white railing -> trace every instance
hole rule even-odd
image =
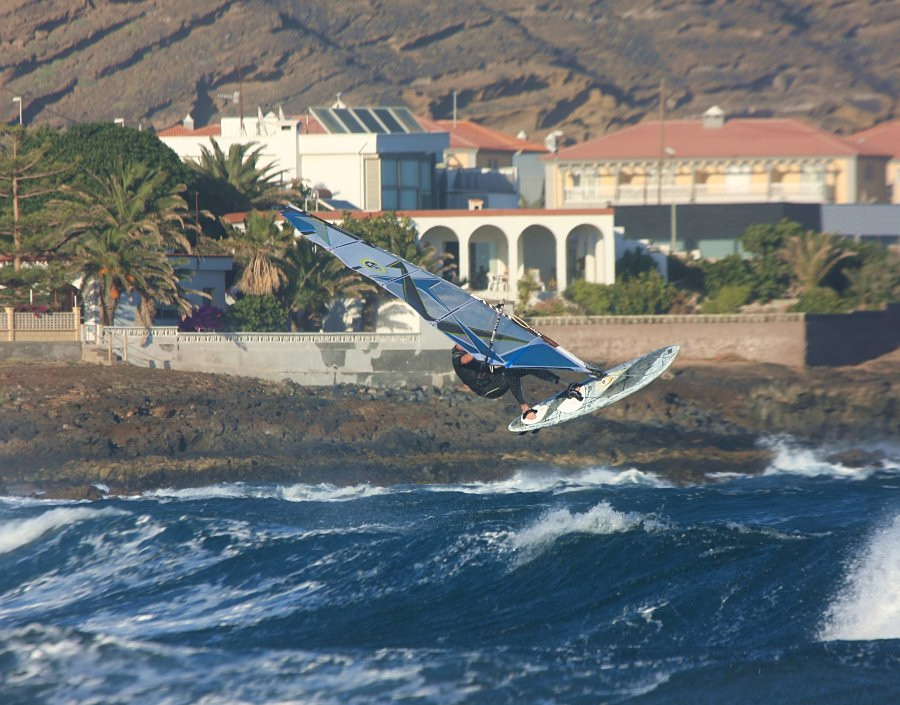
[[[565,205],[639,205],[705,203],[727,203],[790,202],[831,203],[834,199],[833,189],[822,183],[799,183],[795,184],[771,183],[767,184],[753,184],[743,187],[701,184],[672,186],[664,185],[660,190],[656,185],[640,186],[622,185],[617,188],[573,187],[564,189]]]

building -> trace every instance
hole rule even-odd
[[[614,226],[613,211],[608,209],[560,210],[515,209],[506,211],[496,210],[403,211],[397,214],[409,217],[416,226],[420,239],[457,265],[447,278],[492,301],[515,301],[518,297],[518,281],[529,276],[543,292],[559,292],[578,278],[594,283],[610,284],[615,281],[615,262],[628,249],[644,247],[639,243],[626,241]],[[341,219],[337,213],[319,213],[320,218]],[[240,213],[228,217],[233,224],[241,218]]]
[[[886,246],[900,246],[900,204],[872,204],[830,205],[826,204],[821,207],[821,231],[859,240],[875,240]]]
[[[873,127],[850,136],[850,142],[862,147],[863,146],[890,155],[890,159],[887,165],[885,177],[889,192],[889,201],[894,204],[900,204],[900,120],[894,120]]]
[[[211,149],[213,139],[226,154],[233,145],[251,143],[260,149],[259,165],[272,165],[270,172],[281,175],[284,184],[289,184],[299,177],[298,140],[304,125],[299,119],[285,117],[280,108],[277,116],[271,112],[264,116],[260,109],[255,117],[223,117],[218,125],[195,127],[193,118],[188,114],[180,124],[158,131],[157,136],[183,160],[199,162],[203,148]]]
[[[514,137],[469,120],[434,120],[418,117],[420,124],[429,132],[447,132],[451,142],[444,152],[443,165],[446,182],[444,208],[468,208],[471,199],[480,199],[484,208],[515,208],[521,205],[532,206],[543,203],[544,166],[540,159],[551,151],[542,144],[530,142],[522,135]],[[507,187],[501,191],[505,181]]]
[[[260,164],[271,164],[272,172],[281,174],[285,184],[297,180],[311,187],[327,189],[335,198],[357,209],[369,211],[433,208],[438,206],[435,169],[449,143],[448,134],[426,132],[406,107],[368,107],[350,108],[339,102],[330,107],[313,107],[302,117],[285,117],[282,111],[263,115],[261,109],[255,118],[223,118],[218,127],[195,128],[189,115],[181,125],[158,132],[159,138],[183,159],[199,159],[202,147],[209,147],[213,138],[226,153],[233,144],[252,143],[260,147]]]
[[[891,155],[872,142],[844,139],[794,119],[728,119],[719,107],[709,109],[700,120],[647,121],[559,151],[544,158],[547,208],[574,208],[637,205],[794,202],[799,203],[886,203],[889,197],[883,174]]]
[[[197,308],[206,305],[214,306],[222,310],[226,309],[226,279],[233,267],[233,258],[228,255],[203,256],[192,254],[171,254],[166,256],[179,273],[181,284],[187,289],[198,292],[197,294],[189,294],[185,297]],[[114,326],[137,326],[140,297],[135,294],[131,294],[119,302],[116,309]],[[82,288],[82,294],[84,298],[85,322],[93,324],[100,320],[98,299],[96,290],[89,283]],[[157,310],[155,318],[155,325],[178,326],[181,320],[180,312],[174,306],[160,305]]]

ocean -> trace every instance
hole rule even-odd
[[[635,469],[524,467],[507,482],[449,486],[224,485],[81,502],[0,497],[0,704],[335,704],[408,703],[461,704],[886,703],[900,703],[900,449],[882,446],[883,461],[864,467],[846,467],[833,460],[832,447],[808,448],[782,438],[771,441],[775,457],[766,474],[750,477],[722,468],[701,485],[679,486]]]

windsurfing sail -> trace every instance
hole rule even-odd
[[[550,369],[568,370],[594,374],[601,371],[587,364],[523,321],[475,296],[437,275],[391,253],[370,244],[358,236],[295,207],[291,206],[281,211],[281,215],[310,242],[324,248],[351,269],[358,272],[394,296],[406,302],[424,319],[478,359],[490,364],[510,368]]]

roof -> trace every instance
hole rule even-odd
[[[896,158],[900,158],[900,120],[889,121],[852,135],[847,139],[851,142],[859,146],[865,145],[882,153],[889,154]]]
[[[422,132],[422,128],[408,108],[403,106],[347,107],[342,105],[338,107],[310,107],[309,112],[329,134],[404,134]]]
[[[536,143],[514,137],[477,123],[467,120],[435,120],[419,117],[419,122],[428,132],[446,132],[450,134],[450,149],[472,149],[509,152],[533,152],[546,153],[550,151],[542,144]]]
[[[210,125],[201,127],[194,129],[188,128],[180,123],[157,132],[157,137],[166,137],[187,136],[194,137],[221,136],[221,129],[220,125]]]
[[[798,156],[807,157],[824,157],[864,155],[886,156],[885,151],[879,151],[814,127],[800,120],[783,118],[763,119],[727,119],[721,127],[704,127],[703,120],[665,120],[663,141],[669,157],[682,158],[730,158]],[[647,121],[559,151],[552,158],[565,161],[648,159],[658,159],[660,155],[660,121]]]

